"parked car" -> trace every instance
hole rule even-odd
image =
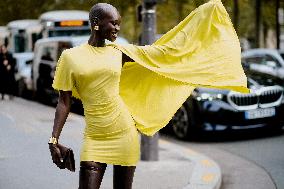
[[[17,85],[17,92],[19,96],[26,97],[30,96],[32,91],[32,84],[31,73],[32,63],[34,55],[32,52],[26,52],[22,53],[13,53],[13,57],[15,58],[16,63],[16,67],[17,73],[16,71],[15,77]]]
[[[54,90],[52,87],[53,78],[56,67],[57,61],[63,50],[79,45],[87,41],[89,37],[86,36],[82,37],[58,37],[46,38],[38,40],[35,45],[34,58],[32,69],[33,88],[36,94],[37,99],[43,102],[55,104],[57,102],[57,98],[58,94]]]
[[[176,113],[170,123],[172,125],[171,129],[175,136],[181,139],[185,139],[193,136],[199,133],[218,133],[228,131],[232,131],[264,128],[281,129],[284,123],[284,109],[283,88],[278,85],[273,85],[269,82],[267,82],[265,78],[259,81],[255,80],[248,74],[248,86],[251,91],[249,94],[243,94],[231,91],[205,88],[196,88],[191,95],[183,105]]]
[[[275,49],[249,49],[251,50],[244,51],[242,54],[242,62],[245,68],[255,77],[261,78],[265,77],[267,81],[271,81],[271,84],[275,83],[281,86],[284,86],[284,65],[283,52],[279,51]]]

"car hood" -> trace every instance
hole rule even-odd
[[[264,87],[273,86],[280,86],[276,84],[278,83],[273,83],[275,82],[271,79],[267,78],[261,78],[256,77],[256,78],[251,77],[247,77],[248,83],[248,88],[252,90],[253,91],[258,90]],[[194,90],[196,94],[201,93],[218,94],[226,95],[231,91],[227,90],[216,89],[208,88],[197,88]]]

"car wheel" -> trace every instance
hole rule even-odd
[[[185,104],[176,112],[176,113],[172,119],[172,124],[173,132],[176,137],[180,139],[187,139],[188,135],[189,135],[190,125],[190,121],[188,109]]]

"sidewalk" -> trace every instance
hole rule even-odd
[[[150,162],[140,161],[137,167],[134,180],[133,188],[136,189],[217,189],[220,187],[221,179],[221,172],[218,165],[209,158],[203,155],[191,150],[189,150],[161,139],[159,141],[159,161],[154,162]],[[108,177],[103,181],[102,188],[111,189],[112,187],[112,177]],[[108,171],[110,172],[113,170],[109,169]]]
[[[47,141],[51,132],[55,108],[45,106],[37,103],[16,98],[12,101],[0,101],[0,124],[1,122],[0,143],[0,188],[11,189],[17,188],[26,189],[35,188],[48,189],[52,188],[61,189],[77,188],[78,184],[79,160],[79,153],[81,142],[84,123],[83,117],[71,113],[63,130],[60,141],[73,149],[75,153],[76,165],[76,172],[72,173],[66,170],[61,170],[52,164],[51,158],[48,149]],[[160,160],[155,162],[148,162],[140,161],[136,169],[133,187],[135,189],[216,189],[220,188],[221,180],[221,171],[218,165],[212,160],[204,155],[164,140],[159,140],[159,152]],[[101,188],[108,189],[112,189],[112,166],[108,166],[104,178]]]

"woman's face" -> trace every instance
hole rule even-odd
[[[120,30],[121,17],[117,11],[116,10],[112,10],[105,13],[104,17],[100,20],[99,25],[99,31],[98,31],[100,35],[103,39],[106,39],[112,42],[115,41],[118,35],[118,33]]]
[[[7,49],[3,44],[1,47],[1,52],[3,53],[7,53]]]

